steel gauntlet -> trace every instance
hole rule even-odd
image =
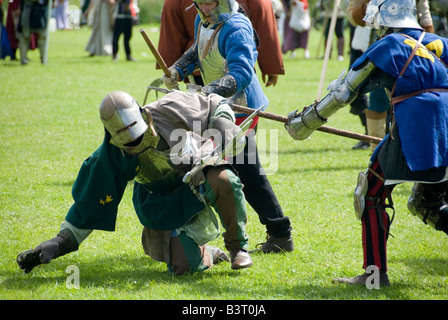
[[[315,129],[319,128],[323,124],[328,120],[320,116],[316,108],[316,103],[309,106],[299,113],[297,110],[288,114],[288,120],[285,126],[286,129],[292,138],[296,140],[304,140],[312,134]]]
[[[374,64],[368,60],[362,65],[349,71],[346,76],[342,73],[339,78],[331,83],[328,88],[329,92],[322,100],[311,105],[306,108],[301,112],[297,114],[297,110],[288,115],[288,120],[285,126],[289,134],[296,140],[303,140],[310,136],[312,132],[328,121],[326,120],[340,109],[353,101],[357,96],[359,92],[368,82],[373,72],[376,68]]]

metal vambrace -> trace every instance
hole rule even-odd
[[[443,202],[443,196],[442,194],[439,201],[431,202],[425,202],[423,195],[426,186],[420,183],[415,183],[412,189],[412,192],[407,204],[409,211],[420,219],[425,223],[437,230],[442,230],[443,224],[438,212],[432,209],[437,208],[437,211],[441,211],[444,207],[448,206]]]
[[[351,69],[344,78],[342,75],[328,87],[330,91],[322,100],[307,107],[301,112],[298,113],[297,110],[288,114],[288,120],[285,126],[289,134],[296,140],[303,140],[307,138],[318,128],[326,122],[328,118],[340,109],[353,101],[357,96],[361,88],[368,82],[371,75],[376,68],[374,64],[367,59],[366,62],[356,69]]]
[[[176,68],[176,69],[179,73],[180,79],[182,82],[185,78],[185,77],[192,73],[197,69],[199,68],[198,52],[191,47],[191,48],[186,51],[173,65],[172,67]]]
[[[207,96],[212,93],[214,93],[222,96],[223,97],[228,98],[232,96],[236,93],[237,89],[237,85],[236,81],[234,77],[230,75],[226,75],[224,76],[211,82],[202,88],[202,92]]]

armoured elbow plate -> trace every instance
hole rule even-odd
[[[223,97],[228,97],[226,98],[233,96],[236,92],[237,88],[237,84],[235,79],[233,76],[229,75],[225,75],[225,76],[211,82],[207,85],[202,88],[202,92],[206,95],[213,93],[220,95]]]
[[[288,121],[286,125],[288,131],[293,138],[297,140],[303,140],[310,136],[312,132],[318,128],[323,124],[326,123],[328,118],[346,105],[351,103],[357,96],[361,87],[368,81],[371,74],[376,68],[374,64],[367,60],[364,64],[355,70],[351,69],[344,78],[341,73],[341,76],[329,86],[330,92],[320,101],[309,106],[299,113],[293,112],[288,115]]]

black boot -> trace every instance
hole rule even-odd
[[[294,249],[294,245],[292,236],[290,235],[286,237],[275,237],[269,234],[268,234],[266,240],[267,238],[267,241],[263,243],[257,244],[257,248],[252,251],[260,251],[264,253],[279,253],[292,252]]]
[[[448,205],[444,204],[442,207],[437,210],[432,211],[436,214],[438,214],[439,218],[437,225],[436,224],[435,229],[439,231],[443,231],[444,233],[448,234]]]
[[[352,147],[352,149],[357,150],[364,150],[369,148],[370,146],[369,142],[363,141],[359,141],[357,144]]]
[[[48,264],[51,260],[64,255],[71,252],[78,250],[78,244],[72,232],[67,229],[62,229],[56,237],[46,241],[40,244],[35,248],[24,252],[19,254],[16,259],[19,266],[25,273],[29,273],[35,266],[42,264]]]

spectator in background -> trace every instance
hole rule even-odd
[[[278,76],[285,73],[283,61],[278,34],[276,20],[270,0],[238,0],[237,2],[249,17],[255,30],[260,38],[260,44],[257,49],[258,53],[258,64],[262,75],[262,79],[266,87],[277,84]],[[194,42],[194,20],[197,14],[196,8],[191,0],[165,0],[162,13],[160,35],[158,49],[166,64],[170,67]],[[193,75],[195,83],[202,85],[203,83],[200,74],[197,70]],[[193,77],[189,77],[188,81],[192,82]]]
[[[90,2],[90,0],[80,0],[80,5],[81,13],[80,26],[88,24],[86,12],[89,6]]]
[[[68,22],[68,11],[69,1],[67,0],[54,0],[54,16],[56,20],[56,26],[58,30],[64,30],[69,29]]]
[[[4,17],[3,4],[3,0],[0,0],[0,59],[4,59],[7,56],[11,56],[12,54],[6,29],[4,25],[3,26]]]
[[[291,50],[291,58],[295,58],[296,54],[295,50],[299,48],[304,48],[304,56],[307,60],[310,56],[308,45],[308,41],[310,26],[307,28],[295,29],[292,23],[294,18],[301,19],[310,19],[308,9],[309,11],[309,4],[307,0],[282,0],[285,11],[285,16],[283,28],[283,38],[282,51],[284,54]],[[302,6],[304,11],[302,16],[300,17],[294,14],[293,15],[293,10],[299,9],[296,6]]]
[[[6,20],[6,28],[11,49],[11,60],[17,60],[16,55],[17,50],[20,36],[18,31],[18,27],[20,19],[21,11],[21,0],[10,0],[8,3],[7,15]],[[32,50],[36,49],[36,38],[33,33],[30,38],[29,50]]]
[[[92,15],[92,33],[86,46],[85,50],[89,52],[90,56],[101,55],[112,55],[113,24],[113,11],[115,0],[91,0],[85,14],[88,18],[91,13]]]
[[[19,34],[17,29],[19,23],[21,10],[20,5],[20,0],[12,0],[8,2],[7,16],[6,19],[6,28],[11,49],[12,53],[11,60],[16,60],[16,53],[18,48]]]
[[[113,54],[112,58],[114,61],[118,61],[117,55],[119,48],[119,44],[118,44],[121,34],[123,34],[123,40],[126,57],[126,61],[134,61],[131,54],[130,40],[132,36],[132,29],[134,21],[134,17],[136,17],[136,14],[133,2],[133,0],[116,0],[114,11],[114,15],[115,19],[113,33],[113,39],[112,43],[113,47]]]
[[[271,2],[276,20],[278,24],[282,16],[285,12],[284,13],[284,8],[283,4],[281,0],[271,0]]]
[[[433,0],[429,0],[430,9],[434,27],[434,33],[444,37],[448,37],[448,23],[447,19],[448,15],[448,1]]]
[[[40,57],[41,63],[45,63],[46,49],[46,44],[47,34],[46,30],[48,21],[48,0],[40,0],[36,1],[30,0],[23,0],[21,3],[21,13],[18,28],[20,36],[18,45],[20,52],[21,64],[24,65],[28,64],[27,53],[29,49],[32,33],[37,33],[37,46],[40,52]]]
[[[368,49],[369,36],[371,32],[367,27],[357,26],[356,27],[349,23],[350,31],[350,60],[349,67]],[[365,129],[365,134],[367,134],[366,111],[369,106],[369,98],[368,94],[364,93],[360,93],[350,104],[350,113],[359,117],[362,125]],[[370,146],[369,142],[364,141],[360,141],[351,149],[360,150],[364,150],[369,148]]]
[[[337,42],[338,60],[343,62],[344,58],[345,39],[344,35],[345,15],[344,11],[339,6],[337,14],[337,18],[334,31],[337,38]],[[324,30],[325,34],[325,45],[327,44],[327,40],[329,35],[330,22],[332,17],[335,0],[323,0],[319,2],[320,7],[324,12],[324,14],[327,18],[328,23],[325,25],[326,29]]]

